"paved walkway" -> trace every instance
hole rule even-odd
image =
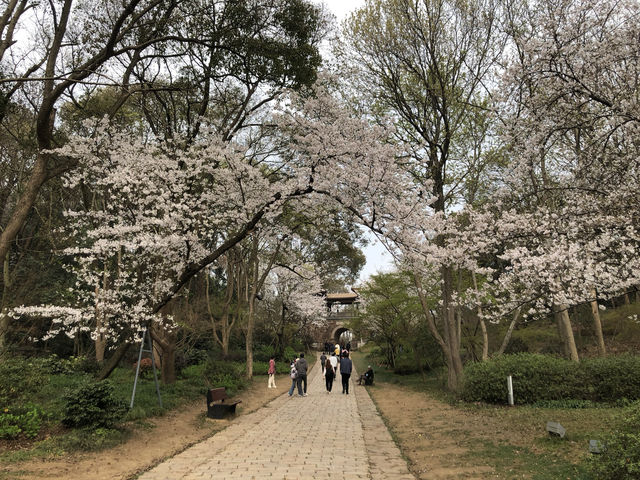
[[[341,382],[339,373],[331,394],[327,394],[317,361],[309,376],[308,397],[282,395],[254,413],[239,416],[224,430],[164,462],[141,476],[139,480],[244,479],[331,479],[414,480],[375,407],[366,389],[351,382],[349,395],[342,395]]]

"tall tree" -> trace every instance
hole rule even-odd
[[[444,220],[450,213],[450,208],[458,199],[459,191],[452,187],[452,163],[467,154],[465,143],[460,141],[460,135],[483,107],[478,100],[484,92],[484,85],[499,50],[496,40],[497,5],[488,0],[461,1],[451,0],[369,0],[364,7],[356,11],[348,20],[345,33],[347,45],[346,53],[357,70],[357,89],[365,94],[374,106],[374,111],[391,116],[396,124],[396,138],[410,152],[405,164],[429,201],[435,217]],[[441,306],[438,315],[443,326],[442,335],[435,329],[435,323],[429,321],[434,337],[439,339],[448,368],[448,387],[456,390],[462,379],[462,363],[460,355],[460,340],[455,311],[453,278],[454,264],[444,252],[447,248],[447,234],[439,234],[434,237],[425,229],[424,238],[443,251],[441,256],[426,254],[415,260],[417,282],[425,262],[437,265],[441,279]]]

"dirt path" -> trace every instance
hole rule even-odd
[[[470,456],[469,434],[476,438],[485,436],[495,438],[496,426],[485,418],[471,415],[432,398],[423,393],[390,384],[383,384],[370,388],[369,392],[404,454],[408,458],[410,469],[419,479],[440,480],[469,479],[483,480],[496,477],[493,469]]]
[[[234,420],[215,420],[203,418],[207,401],[203,400],[148,421],[154,428],[136,428],[126,443],[104,451],[70,455],[45,461],[30,461],[0,466],[0,478],[27,480],[57,479],[92,480],[124,480],[149,469],[163,460],[227,427]],[[289,375],[279,375],[276,381],[277,389],[268,389],[266,377],[257,379],[250,388],[238,396],[243,401],[238,407],[238,415],[250,413],[286,391],[290,385]]]

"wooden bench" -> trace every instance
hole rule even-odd
[[[207,390],[207,417],[218,419],[224,418],[228,414],[235,414],[237,404],[241,403],[241,400],[224,403],[228,398],[224,387]],[[218,402],[220,403],[213,403]]]

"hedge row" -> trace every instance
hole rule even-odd
[[[567,399],[586,400],[597,402],[613,402],[621,399],[640,400],[640,357],[628,355],[583,360],[579,363],[547,355],[524,353],[504,355],[485,362],[469,364],[465,369],[465,381],[462,393],[463,400],[502,404],[507,403],[507,376],[512,375],[515,401],[519,404],[530,404],[542,401]]]

